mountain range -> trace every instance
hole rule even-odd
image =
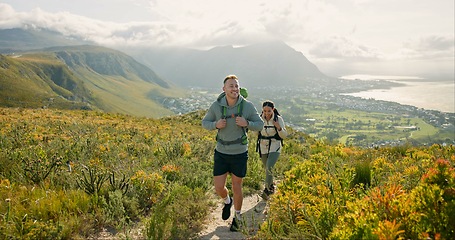
[[[80,38],[66,37],[58,33],[45,30],[8,29],[0,31],[0,68],[0,94],[2,98],[1,104],[5,106],[40,106],[52,99],[52,105],[57,106],[56,98],[61,106],[72,105],[73,108],[90,108],[135,115],[156,117],[174,114],[168,108],[161,105],[162,99],[184,97],[184,88],[195,87],[208,88],[221,87],[223,78],[230,73],[238,76],[242,86],[248,87],[277,86],[298,87],[310,85],[324,85],[337,84],[339,80],[325,75],[300,52],[293,49],[283,42],[270,42],[241,47],[225,46],[215,47],[208,50],[162,47],[139,48],[127,47],[113,49],[95,45]]]
[[[71,37],[65,36],[58,32],[52,31],[45,29],[27,29],[14,28],[12,29],[0,29],[0,53],[11,53],[19,51],[20,52],[29,50],[46,48],[58,46],[85,45],[95,45],[95,43],[85,40],[79,37]]]
[[[298,87],[310,84],[325,84],[336,80],[329,77],[324,74],[300,52],[293,49],[283,42],[276,41],[240,47],[226,46],[215,47],[208,50],[202,50],[173,48],[123,49],[129,54],[139,61],[153,69],[166,79],[168,79],[178,85],[186,87],[221,87],[222,81],[227,74],[234,74],[238,76],[242,84],[250,87],[263,86],[280,86]]]

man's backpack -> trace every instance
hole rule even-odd
[[[248,129],[242,127],[243,133],[243,135],[239,138],[235,140],[231,141],[225,141],[219,138],[218,134],[217,133],[216,140],[219,142],[224,145],[228,145],[241,143],[244,145],[246,145],[248,143],[247,134]],[[240,103],[237,106],[237,113],[235,114],[227,115],[227,107],[223,105],[221,111],[222,115],[221,119],[234,118],[238,116],[242,116],[243,111],[243,107],[244,103],[243,98]],[[224,92],[218,97],[219,99],[224,96]]]
[[[237,105],[237,114],[232,114],[228,116],[226,115],[227,109],[227,107],[226,106],[222,106],[222,119],[233,118],[234,118],[238,116],[242,116],[243,111],[243,107],[244,103],[243,98],[240,103],[240,104]]]

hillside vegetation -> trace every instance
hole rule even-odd
[[[0,86],[1,106],[12,107],[46,107],[62,109],[89,109],[102,110],[107,112],[128,114],[137,116],[158,117],[168,116],[174,113],[160,104],[161,99],[170,96],[174,97],[183,96],[183,91],[157,76],[152,70],[136,61],[132,58],[118,51],[106,48],[94,46],[72,46],[70,47],[55,47],[14,56],[0,56]]]
[[[65,65],[54,60],[49,56],[44,55],[40,58],[35,58],[31,56],[21,59],[8,57],[0,55],[0,97],[0,105],[8,107],[29,107],[33,108],[44,107],[49,107],[73,109],[88,109],[97,108],[91,106],[90,102],[93,102],[93,96],[81,80],[75,77]]]
[[[214,198],[212,186],[212,158],[216,133],[203,130],[200,123],[205,111],[199,111],[179,116],[156,119],[90,111],[75,111],[44,109],[35,110],[12,108],[1,108],[0,116],[0,239],[68,239],[93,237],[104,228],[126,238],[171,239],[196,239],[213,204],[219,204],[219,199]],[[254,229],[243,229],[247,238],[260,239],[306,238],[311,239],[423,239],[453,239],[455,235],[455,147],[435,145],[427,147],[401,146],[369,149],[330,145],[289,129],[290,133],[275,169],[278,181],[278,190],[269,201],[268,218]],[[262,191],[263,169],[255,151],[255,134],[249,131],[250,157],[247,176],[244,182],[246,196]],[[138,235],[133,229],[141,229]]]

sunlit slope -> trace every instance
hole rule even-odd
[[[109,112],[116,112],[139,116],[160,117],[174,114],[159,104],[160,98],[181,96],[183,92],[158,76],[150,69],[139,63],[127,55],[111,49],[94,46],[74,46],[72,47],[59,47],[46,49],[38,52],[28,53],[15,58],[9,57],[2,57],[2,62],[10,62],[3,65],[14,65],[14,68],[8,67],[2,68],[2,83],[10,89],[2,93],[6,97],[10,94],[22,95],[22,97],[11,98],[4,106],[40,107],[43,101],[55,97],[63,98],[72,103],[84,103],[89,108],[99,109]],[[47,94],[36,97],[41,91]],[[28,104],[22,104],[24,98]],[[60,106],[53,105],[52,107],[60,108]]]
[[[0,105],[8,107],[23,107],[32,108],[47,107],[69,109],[96,109],[97,107],[92,105],[93,101],[92,95],[83,82],[72,74],[70,70],[62,63],[57,61],[48,55],[21,57],[23,58],[13,58],[0,55]]]

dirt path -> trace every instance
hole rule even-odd
[[[200,240],[214,240],[219,239],[223,240],[234,239],[247,239],[247,238],[255,235],[259,228],[259,225],[263,222],[266,217],[266,208],[267,202],[261,198],[257,193],[250,196],[244,197],[242,209],[242,213],[244,226],[241,232],[230,232],[230,226],[234,215],[234,211],[232,207],[231,217],[226,221],[221,219],[222,205],[221,200],[215,196],[214,197],[217,204],[207,218],[205,229],[198,234]],[[143,231],[143,227],[138,227],[126,233],[119,232],[115,233],[115,231],[106,229],[99,233],[88,238],[89,239],[103,240],[122,239],[128,238],[133,239],[145,239],[145,234]]]
[[[242,209],[242,215],[245,227],[243,227],[241,232],[232,232],[229,230],[232,219],[234,214],[234,210],[232,209],[231,217],[225,221],[221,219],[222,206],[221,202],[216,205],[218,206],[214,208],[212,212],[208,217],[208,223],[205,229],[199,233],[200,239],[204,240],[223,239],[245,239],[251,236],[255,235],[260,225],[264,220],[266,216],[266,202],[259,195],[255,194],[251,196],[244,197]]]

